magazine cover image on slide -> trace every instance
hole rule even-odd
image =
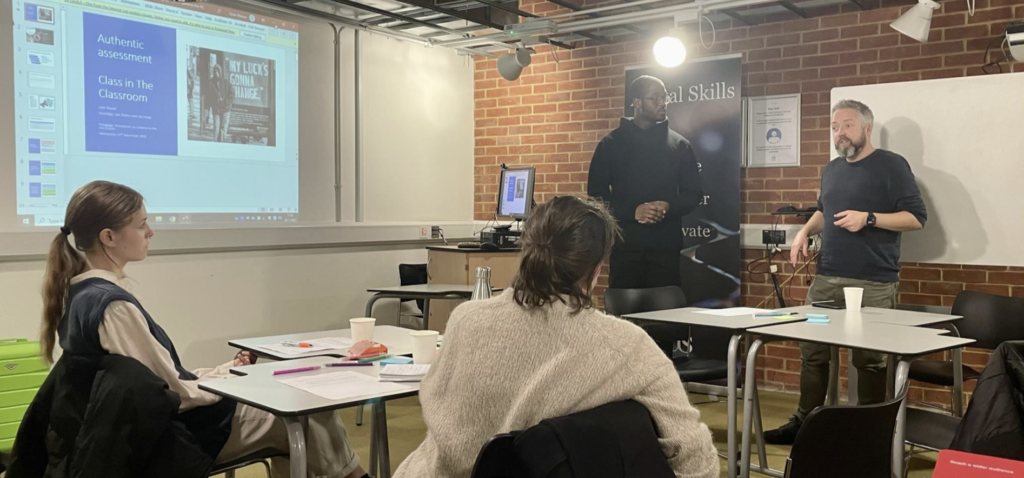
[[[232,52],[195,46],[190,46],[188,52],[188,63],[186,96],[188,100],[187,137],[188,141],[197,141],[271,146],[276,146],[276,103],[275,92],[276,62],[272,59],[263,58]]]

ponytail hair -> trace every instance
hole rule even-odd
[[[53,353],[57,339],[57,332],[64,315],[71,278],[88,270],[88,264],[80,251],[88,251],[97,246],[100,232],[106,229],[118,230],[130,223],[132,216],[143,207],[143,197],[136,191],[126,186],[105,181],[94,181],[78,189],[70,199],[66,212],[64,226],[50,244],[43,288],[43,298],[44,306],[42,318],[41,337],[43,356],[49,363],[53,363]],[[74,234],[74,246],[70,240]]]
[[[593,306],[592,293],[590,281],[595,270],[609,257],[612,247],[620,232],[615,219],[603,203],[595,199],[584,199],[571,196],[559,196],[538,207],[527,222],[521,241],[523,251],[519,269],[513,280],[514,300],[518,305],[530,308],[538,307],[558,301],[570,305],[574,314]]]

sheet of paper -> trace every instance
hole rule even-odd
[[[333,349],[341,349],[346,351],[356,343],[351,338],[343,337],[329,337],[327,338],[321,338],[306,340],[305,342],[315,346],[321,346]]]
[[[762,313],[769,313],[773,310],[745,307],[735,307],[737,308],[718,309],[696,312],[694,313],[720,316],[731,317],[735,316],[750,315]]]
[[[330,400],[341,400],[362,396],[401,392],[409,388],[399,384],[387,382],[380,382],[371,376],[351,371],[335,372],[289,378],[278,379],[279,382]]]
[[[339,350],[346,351],[354,345],[354,340],[344,337],[329,337],[323,338],[304,340],[300,342],[308,343],[312,347],[297,347],[284,345],[284,343],[276,343],[261,345],[260,348],[266,349],[282,355],[299,356],[329,350]]]
[[[318,346],[306,347],[301,347],[287,346],[280,343],[274,343],[270,344],[260,345],[259,347],[276,353],[281,355],[296,356],[300,356],[316,352],[320,352],[333,349],[333,347]]]
[[[430,369],[431,364],[389,364],[382,368],[379,375],[404,376],[424,376]]]

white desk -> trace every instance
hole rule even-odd
[[[371,288],[366,291],[375,294],[368,300],[365,311],[365,317],[372,317],[373,304],[379,299],[392,298],[403,300],[408,299],[419,299],[424,301],[423,313],[424,319],[424,330],[428,329],[430,300],[438,299],[447,300],[470,299],[475,285],[471,284],[438,284],[432,283],[403,286]]]
[[[836,310],[810,306],[803,306],[792,308],[778,309],[779,311],[827,314],[833,323],[848,320],[860,320],[866,322],[883,323],[914,327],[931,327],[949,324],[964,318],[956,315],[919,312],[906,310],[864,307],[857,316],[854,311],[843,309]],[[887,361],[887,396],[891,398],[894,393],[893,385],[894,379],[893,373],[896,368],[894,357],[890,357]],[[847,370],[849,384],[848,393],[850,397],[855,397],[857,393],[857,369],[850,366]],[[830,370],[829,390],[837,390],[839,381],[838,372],[838,366],[833,366]],[[956,348],[953,352],[953,359],[956,369],[956,373],[961,373],[961,350]],[[838,364],[838,350],[832,349],[832,361]],[[954,397],[954,404],[961,404],[961,399]],[[835,404],[835,391],[829,404]],[[962,409],[962,405],[955,405],[955,409]],[[852,349],[849,358],[852,364]]]
[[[737,380],[736,375],[739,352],[739,343],[747,331],[761,327],[805,321],[806,317],[800,316],[793,318],[783,319],[772,317],[759,317],[749,314],[734,316],[723,316],[701,313],[710,309],[692,308],[683,308],[635,314],[627,314],[622,317],[628,319],[672,323],[700,327],[709,327],[730,330],[733,334],[729,343],[727,362],[728,362],[727,381],[728,396],[727,401],[728,416],[727,437],[727,456],[728,478],[736,478],[736,458],[737,454],[736,423]],[[755,391],[752,387],[747,389],[747,391]],[[745,393],[745,397],[752,395]]]
[[[232,368],[231,373],[240,376],[217,380],[199,381],[199,389],[226,397],[273,414],[285,423],[289,438],[291,477],[306,477],[307,468],[305,436],[307,417],[311,414],[367,404],[373,404],[373,425],[371,443],[371,475],[377,476],[376,469],[379,463],[381,477],[387,478],[391,476],[385,405],[386,400],[416,395],[419,391],[420,382],[407,382],[399,383],[405,390],[376,395],[366,395],[338,400],[330,400],[281,383],[277,379],[346,371],[361,373],[375,377],[379,376],[380,366],[339,368],[325,367],[318,370],[274,377],[273,370],[290,369],[338,361],[332,357],[313,357],[302,359]]]
[[[961,319],[961,316],[910,311],[906,310],[865,307],[859,310],[859,317],[861,321],[916,327],[924,327],[945,324]],[[842,321],[852,314],[856,320],[855,311],[843,309],[830,309],[811,306],[799,306],[801,307],[779,308],[779,312],[796,312],[800,314],[827,314],[832,322]]]
[[[974,342],[974,340],[943,336],[943,330],[910,327],[878,322],[856,321],[847,319],[825,324],[795,323],[758,328],[756,332],[763,335],[754,341],[747,353],[747,362],[745,385],[747,391],[756,386],[756,358],[758,350],[763,344],[775,339],[803,341],[841,347],[855,348],[880,352],[900,357],[896,373],[896,389],[897,396],[908,381],[910,363],[918,356],[963,346]],[[903,468],[906,404],[906,397],[904,393],[897,420],[892,459],[894,476],[901,476]],[[755,408],[748,394],[744,394],[744,411],[741,471],[743,478],[750,477],[750,428]],[[760,472],[781,477],[781,472],[767,469],[763,450],[759,450],[761,461]]]
[[[319,331],[231,340],[228,345],[244,350],[255,352],[259,355],[273,358],[277,360],[292,360],[320,356],[343,357],[348,356],[348,349],[332,349],[300,355],[283,355],[259,346],[291,341],[299,342],[312,339],[334,337],[351,337],[351,329],[339,329],[337,330]],[[387,345],[390,355],[412,355],[412,340],[409,334],[413,330],[397,327],[384,325],[374,327],[374,341]]]

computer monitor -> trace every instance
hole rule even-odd
[[[528,218],[532,210],[535,175],[535,168],[529,167],[502,169],[499,186],[497,216],[523,220]]]

